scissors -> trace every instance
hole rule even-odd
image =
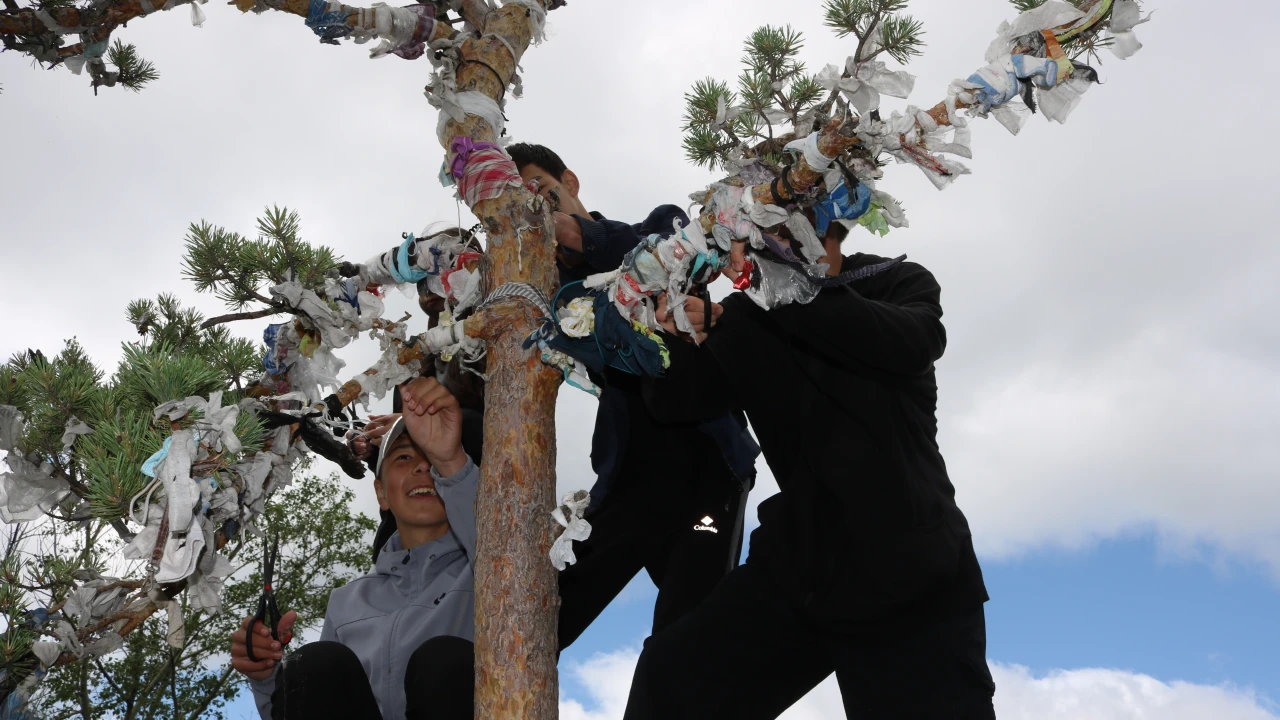
[[[278,608],[272,585],[274,567],[279,551],[279,539],[277,534],[270,543],[264,542],[263,576],[264,588],[259,600],[257,611],[248,625],[246,648],[248,659],[252,662],[258,662],[254,655],[252,638],[255,624],[260,622],[270,629],[271,638],[286,646],[292,637],[288,635],[281,641],[278,629],[281,618],[281,614]]]

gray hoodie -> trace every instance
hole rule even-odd
[[[411,655],[424,641],[442,635],[474,640],[474,587],[473,560],[475,556],[476,532],[474,508],[479,476],[479,468],[470,459],[462,470],[447,478],[431,471],[452,530],[439,539],[405,551],[396,532],[385,544],[373,572],[331,592],[320,640],[340,642],[353,650],[362,663],[384,720],[402,720],[405,716],[404,674]],[[271,695],[276,685],[274,672],[268,680],[250,682],[262,719],[271,720]]]

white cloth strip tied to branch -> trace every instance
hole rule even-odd
[[[447,325],[437,325],[419,336],[427,354],[436,355],[472,354],[483,349],[484,344],[482,340],[466,335],[466,325],[469,320],[464,318]]]
[[[71,27],[62,26],[54,19],[48,10],[42,9],[36,9],[34,14],[45,26],[49,31],[59,35],[66,35],[84,32],[89,29],[83,26]]]
[[[846,59],[844,74],[836,65],[827,64],[816,77],[817,82],[829,92],[839,90],[859,113],[865,114],[879,109],[881,105],[881,95],[907,99],[914,88],[915,77],[905,71],[890,71],[884,62],[876,60],[860,62],[851,56]]]
[[[16,407],[7,405],[0,405],[0,451],[14,452],[23,435],[25,424],[25,417]]]
[[[807,164],[816,171],[821,172],[829,168],[834,163],[834,158],[829,158],[820,151],[818,144],[820,132],[812,132],[807,137],[793,141],[785,146],[785,150],[802,152]]]
[[[584,519],[584,514],[590,503],[590,494],[583,489],[562,497],[561,505],[551,512],[553,519],[564,529],[551,546],[549,556],[557,571],[564,571],[568,566],[576,563],[576,557],[572,545],[573,541],[581,542],[588,539],[592,529],[590,524]]]
[[[0,404],[0,451],[8,451],[5,461],[8,471],[0,474],[0,520],[7,524],[24,523],[39,519],[61,503],[71,494],[69,482],[55,475],[53,466],[47,462],[38,463],[18,452],[18,445],[25,431],[25,420],[23,415],[16,407]],[[67,437],[64,433],[64,444]]]
[[[288,468],[281,474],[275,470],[290,449],[288,428],[273,439],[273,452],[262,452],[233,465],[229,463],[243,448],[234,431],[241,407],[262,407],[253,399],[222,408],[222,392],[214,392],[207,400],[197,397],[167,402],[155,408],[155,419],[166,417],[173,423],[198,410],[200,418],[188,428],[174,431],[161,450],[144,465],[143,474],[153,474],[164,490],[165,513],[149,509],[152,488],[145,490],[130,502],[130,518],[145,525],[124,551],[125,558],[150,560],[155,546],[163,548],[159,564],[154,570],[154,581],[160,584],[188,580],[189,598],[195,608],[217,609],[220,604],[220,586],[233,567],[216,552],[215,532],[231,519],[241,520],[245,529],[261,510],[257,501],[274,488],[264,487],[270,472],[278,485],[287,484]],[[212,465],[198,476],[194,471],[197,464],[216,462],[229,465],[226,475],[212,476]],[[141,520],[134,508],[140,496],[144,501]],[[167,518],[169,535],[161,538],[158,532]],[[251,468],[262,465],[264,471],[255,478]],[[232,483],[232,477],[240,482],[243,497]],[[246,507],[239,507],[242,496]]]
[[[484,93],[473,91],[464,91],[454,95],[454,103],[443,105],[436,133],[443,144],[451,139],[446,128],[449,118],[461,123],[469,115],[475,115],[485,120],[492,128],[494,137],[500,142],[505,132],[505,123],[502,110],[498,103]]]
[[[368,8],[359,8],[356,25],[352,36],[356,44],[363,44],[375,39],[381,39],[379,45],[369,52],[371,58],[382,57],[399,47],[408,44],[417,30],[419,15],[411,8],[390,7],[385,3],[374,3]]]
[[[5,460],[8,471],[0,474],[0,521],[6,524],[24,523],[39,519],[56,507],[71,494],[68,481],[54,475],[54,469],[49,462],[34,463],[15,451],[10,451]]]
[[[858,139],[874,154],[886,152],[892,155],[899,163],[916,165],[937,188],[944,189],[960,175],[970,174],[970,169],[957,161],[937,156],[931,153],[952,153],[968,158],[973,156],[969,148],[970,132],[968,128],[948,127],[942,128],[926,113],[913,106],[908,106],[905,114],[896,110],[887,120],[876,121],[866,118],[859,124]]]
[[[547,12],[539,0],[502,0],[502,6],[516,4],[524,6],[529,13],[530,25],[532,33],[531,38],[531,44],[535,46],[544,41],[546,36],[546,28]]]
[[[91,433],[92,429],[87,425],[76,418],[72,417],[65,423],[65,431],[61,438],[64,453],[70,451],[77,437]]]
[[[482,274],[480,266],[466,268],[466,259],[478,257],[479,252],[464,236],[452,231],[430,234],[425,231],[419,236],[407,235],[400,245],[372,258],[358,268],[362,282],[407,287],[416,283],[419,294],[424,288],[430,292],[452,302],[452,313],[456,315],[465,312],[478,304],[482,296]]]
[[[202,27],[207,17],[199,6],[208,2],[208,0],[191,0],[191,22],[194,27]]]

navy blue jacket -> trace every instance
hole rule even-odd
[[[644,443],[650,438],[671,436],[658,433],[658,424],[643,406],[641,378],[610,369],[603,377],[592,377],[602,390],[592,441],[592,466],[598,479],[593,488],[591,510],[600,507],[632,443]],[[562,257],[578,262],[571,267],[561,260],[559,273],[562,286],[594,274],[616,270],[627,254],[649,236],[655,234],[665,237],[673,234],[675,219],[686,225],[690,220],[682,209],[673,204],[656,207],[643,222],[634,225],[608,219],[594,211],[590,219],[577,216],[583,239],[581,252],[561,248]],[[746,417],[742,412],[722,413],[693,427],[702,434],[690,439],[718,449],[732,475],[748,489],[754,482],[756,458],[760,451],[747,429]],[[633,463],[645,458],[654,463],[654,478],[678,472],[679,468],[660,466],[662,452],[637,453],[627,461]],[[567,300],[584,293],[578,288],[564,290],[559,299]]]

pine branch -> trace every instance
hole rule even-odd
[[[77,6],[74,0],[38,0],[34,7],[23,8],[16,5],[15,0],[4,0],[5,9],[0,14],[0,42],[5,48],[31,55],[37,62],[54,66],[70,58],[85,55],[86,44],[107,41],[116,30],[131,21],[149,15],[140,0],[114,0]],[[108,73],[103,64],[91,62],[87,66],[96,86],[120,84],[134,92],[159,77],[154,66],[140,59],[134,51],[119,56],[127,63],[119,68],[119,74]],[[376,30],[375,15],[371,9],[343,5],[335,12],[345,12],[348,26],[359,29]],[[272,0],[267,7],[305,18],[309,15],[310,0]],[[80,34],[81,42],[64,46],[63,35],[50,29],[37,14],[38,10],[48,13],[49,19],[62,28],[85,28]],[[439,18],[431,40],[450,38],[457,35],[447,18]],[[255,0],[232,0],[232,4],[244,13],[257,8]],[[190,3],[194,0],[171,0],[170,8]],[[133,48],[118,44],[110,50]]]
[[[132,44],[126,45],[117,39],[111,47],[106,57],[110,63],[116,66],[119,75],[117,82],[131,91],[138,92],[149,83],[159,78],[159,73],[155,68],[154,64],[141,58]]]
[[[1019,13],[1026,12],[1037,8],[1044,4],[1047,0],[1010,0],[1011,4],[1017,9]]]
[[[893,15],[885,18],[881,25],[880,36],[881,50],[901,64],[907,64],[911,57],[919,56],[925,44],[921,38],[923,34],[923,23],[907,15]]]
[[[222,324],[244,320],[250,320],[268,317],[286,312],[298,312],[288,308],[269,307],[257,311],[249,312],[235,313],[215,317],[205,321],[201,326],[202,329],[209,329]]]

